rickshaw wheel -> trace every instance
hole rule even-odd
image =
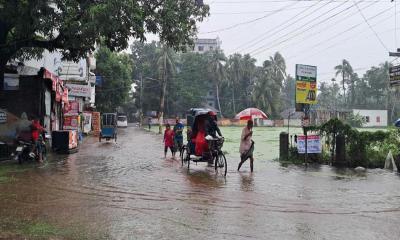
[[[225,177],[227,173],[227,163],[225,155],[221,152],[215,158],[215,170],[216,172],[224,175]]]

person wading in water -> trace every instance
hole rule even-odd
[[[240,148],[239,150],[240,154],[241,160],[238,166],[238,171],[239,171],[243,163],[249,158],[250,158],[250,164],[251,172],[253,172],[253,164],[254,160],[253,156],[254,146],[254,141],[252,141],[252,137],[253,133],[252,128],[253,130],[253,121],[248,119],[247,126],[243,128],[241,137]]]

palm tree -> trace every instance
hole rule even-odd
[[[175,71],[175,67],[174,63],[172,59],[172,55],[171,51],[168,46],[164,45],[163,45],[161,49],[161,54],[157,61],[158,71],[160,78],[162,81],[162,87],[160,99],[160,104],[159,121],[159,134],[162,134],[162,130],[165,102],[165,98],[168,80],[174,73]]]
[[[228,63],[228,67],[229,75],[228,84],[231,88],[232,92],[232,99],[233,113],[236,114],[236,108],[235,89],[243,75],[243,70],[244,72],[242,61],[242,56],[239,54],[235,54],[229,58]]]
[[[221,116],[223,116],[219,97],[219,86],[224,79],[225,79],[226,73],[225,67],[224,65],[226,62],[226,58],[224,54],[220,49],[216,49],[216,50],[209,52],[209,57],[208,70],[211,78],[215,87],[217,102],[219,110]]]
[[[286,74],[286,66],[285,61],[282,55],[277,52],[274,56],[264,62],[261,73],[255,84],[254,95],[253,94],[254,99],[259,107],[264,110],[272,114],[272,116],[277,117],[279,108],[280,91],[282,87],[283,80],[287,77]]]
[[[346,82],[346,78],[348,81],[350,77],[353,73],[353,70],[350,64],[347,60],[343,59],[341,65],[339,65],[335,66],[336,73],[336,77],[339,75],[343,76],[342,77],[342,84],[344,95],[344,99],[346,104],[346,90],[345,86]]]

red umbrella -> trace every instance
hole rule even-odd
[[[268,119],[268,116],[262,111],[256,108],[247,108],[239,113],[234,117],[237,119],[243,120],[258,119]]]

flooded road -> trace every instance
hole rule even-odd
[[[22,172],[12,173],[12,181],[0,184],[1,218],[12,219],[46,221],[61,227],[69,227],[88,232],[89,238],[120,239],[364,239],[400,239],[400,175],[380,170],[371,170],[366,173],[358,174],[349,170],[336,170],[327,166],[312,167],[282,166],[268,158],[255,160],[255,173],[250,174],[248,163],[243,165],[241,174],[236,171],[238,160],[236,154],[227,155],[228,173],[226,178],[215,175],[213,168],[207,168],[205,163],[192,164],[189,171],[177,160],[163,158],[161,137],[135,128],[130,128],[119,131],[118,143],[98,143],[95,138],[88,139],[78,153],[61,157],[44,165]]]

